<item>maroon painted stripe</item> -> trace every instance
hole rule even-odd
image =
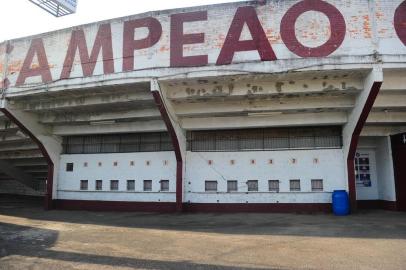
[[[105,201],[83,200],[64,200],[59,199],[55,200],[56,209],[71,210],[77,210],[100,211],[120,211],[149,212],[168,213],[175,212],[177,209],[176,203],[166,202],[140,202],[118,201]]]
[[[186,212],[226,213],[248,212],[253,213],[303,213],[320,212],[331,213],[331,203],[183,203],[183,209]],[[103,201],[81,200],[61,200],[59,199],[55,201],[56,208],[67,210],[78,210],[101,211],[124,211],[147,212],[170,213],[178,211],[177,204],[169,202],[140,202],[118,201]]]
[[[253,213],[291,213],[320,212],[331,213],[331,203],[191,203],[189,204],[184,204],[184,210],[187,212],[207,212],[230,213],[242,212]]]
[[[387,210],[396,211],[397,209],[396,201],[378,200],[357,200],[357,207],[360,209],[380,209]]]
[[[347,167],[348,179],[349,193],[350,201],[352,210],[356,210],[357,206],[356,194],[355,177],[355,173],[354,160],[357,147],[361,131],[373,106],[373,105],[381,87],[382,82],[374,82],[371,88],[370,93],[367,99],[356,125],[352,134],[349,151],[347,158]]]
[[[47,211],[53,208],[52,201],[53,183],[53,179],[54,165],[46,149],[40,140],[27,128],[9,111],[5,108],[0,108],[0,111],[12,122],[19,127],[21,131],[30,137],[38,147],[46,160],[46,161],[48,165],[47,184],[46,193],[44,203],[44,207]]]
[[[183,185],[183,163],[181,151],[179,141],[176,134],[175,130],[170,119],[167,111],[160,95],[159,91],[152,91],[153,96],[156,104],[160,112],[162,118],[167,128],[169,134],[171,138],[172,144],[174,148],[177,163],[176,170],[176,207],[177,211],[182,211],[182,207],[183,207],[182,203]]]

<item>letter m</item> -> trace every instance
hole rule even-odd
[[[71,37],[60,78],[65,79],[69,78],[71,73],[73,64],[77,51],[79,51],[79,55],[84,77],[92,76],[101,50],[102,50],[103,69],[105,74],[114,73],[114,63],[112,45],[112,37],[110,24],[104,24],[99,26],[99,28],[89,57],[88,49],[84,32],[82,29],[72,31]]]

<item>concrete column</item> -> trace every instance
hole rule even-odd
[[[177,211],[182,211],[184,207],[182,207],[184,195],[184,184],[186,153],[186,145],[187,143],[185,131],[181,127],[178,119],[170,102],[166,98],[166,91],[169,89],[162,87],[157,79],[153,79],[151,82],[151,91],[154,97],[155,102],[157,106],[160,111],[163,121],[164,121],[168,131],[171,138],[174,149],[177,162],[176,181],[176,207]]]
[[[0,109],[6,116],[37,144],[41,152],[47,161],[48,165],[47,188],[46,192],[45,207],[47,209],[52,209],[52,200],[57,199],[57,180],[59,165],[60,155],[62,151],[62,147],[61,138],[52,135],[52,130],[48,127],[41,125],[35,115],[23,111],[15,108],[5,100],[1,100]]]
[[[363,90],[356,98],[354,107],[348,116],[348,120],[343,129],[343,152],[347,162],[347,167],[346,167],[348,179],[348,187],[351,205],[351,210],[356,210],[356,198],[355,175],[354,158],[360,134],[370,111],[378,94],[383,81],[383,74],[381,66],[375,66],[366,77],[364,81],[364,86]]]

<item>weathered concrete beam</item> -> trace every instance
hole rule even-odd
[[[12,162],[14,166],[19,167],[39,166],[47,166],[47,162],[46,162],[45,158],[41,157],[37,158],[20,159],[14,160],[9,160],[9,162]]]
[[[290,112],[308,110],[315,110],[313,111],[336,109],[334,110],[349,111],[354,105],[354,97],[347,95],[343,96],[310,97],[302,97],[288,98],[284,97],[280,98],[253,100],[231,101],[225,99],[218,101],[194,102],[195,103],[186,102],[172,104],[178,116],[182,117],[186,117],[202,115],[218,114],[243,113],[268,112]]]
[[[373,106],[373,109],[402,109],[406,110],[406,92],[405,90],[403,94],[399,92],[395,94],[380,93],[377,97]]]
[[[13,143],[14,144],[0,145],[0,153],[14,151],[27,151],[34,150],[38,149],[38,146],[33,143],[21,143],[17,144],[17,145]]]
[[[119,133],[142,132],[157,132],[166,131],[165,123],[161,120],[152,120],[150,121],[136,121],[126,123],[122,123],[93,125],[68,125],[70,126],[62,125],[53,127],[53,134],[61,136],[72,135],[98,134],[109,133]]]
[[[218,82],[214,81],[205,81],[198,83],[190,83],[186,81],[182,83],[168,83],[167,87],[171,90],[166,93],[169,100],[195,100],[204,99],[202,100],[224,98],[237,99],[258,97],[285,96],[290,97],[314,94],[345,93],[355,94],[361,91],[363,87],[362,80],[351,78],[319,78],[315,77],[316,79],[281,81],[257,81],[257,80]]]
[[[10,136],[0,136],[0,145],[15,144],[27,143],[31,141],[31,139],[27,137],[14,136],[12,135]]]
[[[12,104],[12,108],[22,109],[25,111],[32,111],[39,112],[43,111],[64,110],[73,110],[78,108],[103,106],[107,104],[111,106],[120,106],[120,104],[127,104],[149,102],[153,105],[153,99],[150,93],[146,92],[134,92],[136,91],[125,94],[112,94],[107,96],[103,95],[80,98],[69,98],[37,102],[22,103],[18,103]]]
[[[124,111],[114,112],[110,112],[96,111],[84,113],[75,113],[74,111],[71,113],[64,113],[60,114],[53,112],[48,113],[44,114],[39,117],[39,122],[43,124],[66,124],[71,123],[76,124],[92,122],[103,121],[129,119],[149,120],[153,120],[160,119],[161,117],[158,110],[154,107],[150,108],[135,110]]]
[[[361,133],[361,136],[388,136],[402,133],[406,132],[406,125],[397,126],[393,126],[369,125],[365,125]]]
[[[35,150],[20,151],[16,151],[0,152],[0,159],[4,159],[6,160],[13,159],[17,159],[36,158],[43,157],[42,152],[41,154],[40,150],[35,149]]]
[[[249,128],[272,127],[297,126],[328,125],[341,125],[347,122],[347,112],[329,112],[327,113],[312,113],[282,114],[266,116],[257,116],[249,117],[245,116],[241,117],[221,117],[199,118],[181,118],[181,124],[184,129],[191,130],[227,129],[236,128]]]
[[[371,112],[368,117],[366,123],[369,124],[398,124],[405,123],[406,125],[406,112],[395,112],[390,111],[386,112]]]

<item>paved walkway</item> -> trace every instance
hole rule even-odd
[[[40,206],[28,207],[22,203],[14,202],[0,202],[0,269],[174,269],[217,269],[221,270],[266,269],[406,269],[406,213],[379,211],[369,211],[346,217],[337,217],[325,214],[315,215],[275,214],[187,214],[183,215],[67,211],[43,211]]]

